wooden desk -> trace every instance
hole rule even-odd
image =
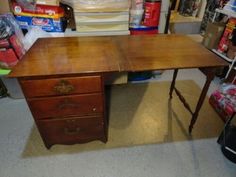
[[[129,72],[174,69],[174,75],[170,90],[170,99],[174,90],[184,105],[190,112],[192,116],[189,128],[190,134],[197,118],[211,81],[214,77],[214,69],[220,67],[228,65],[224,61],[200,45],[188,38],[182,35],[149,35],[147,36],[123,36],[101,37],[46,38],[37,40],[18,65],[12,71],[9,76],[18,78],[30,109],[46,147],[49,148],[54,144],[70,144],[87,142],[98,139],[104,142],[107,142],[107,123],[104,96],[104,74],[127,71]],[[177,76],[178,70],[185,68],[200,68],[205,71],[207,78],[195,110],[193,112],[187,103],[175,86],[175,81]]]

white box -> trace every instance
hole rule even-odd
[[[127,12],[123,12],[105,13],[74,13],[76,23],[92,23],[109,22],[128,22],[129,20],[129,15],[128,10]]]
[[[112,31],[121,31],[128,30],[129,28],[129,24],[127,23],[89,23],[91,24],[85,23],[87,24],[76,24],[76,31],[81,32],[91,32]]]

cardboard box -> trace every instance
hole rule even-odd
[[[39,5],[37,5],[36,4],[35,9],[27,9],[22,6],[15,1],[13,1],[12,4],[12,8],[14,15],[23,16],[36,17],[53,18],[60,18],[64,16],[64,12],[63,8],[62,8],[58,6]]]
[[[213,49],[217,48],[218,44],[224,30],[225,26],[225,24],[221,23],[208,23],[206,30],[206,32],[203,39],[202,43],[205,47],[209,49]]]
[[[19,59],[21,59],[25,52],[23,46],[15,34],[6,39],[0,39],[0,66],[5,67],[3,68],[8,68],[12,67],[16,65]]]
[[[228,45],[228,49],[226,55],[228,58],[233,60],[236,55],[236,45],[235,47],[231,41],[229,41]]]
[[[15,66],[18,62],[19,61],[16,55],[16,54],[12,48],[1,48],[0,51],[0,66],[4,68],[9,68]]]
[[[48,32],[63,32],[64,30],[64,28],[63,24],[62,19],[45,18],[35,17],[21,16],[17,16],[15,17],[19,24],[22,29],[28,29],[32,26],[36,26],[40,27],[44,30]]]
[[[1,0],[0,5],[0,14],[4,14],[10,12],[10,8],[9,1],[7,0]]]

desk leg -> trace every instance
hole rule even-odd
[[[175,87],[175,83],[178,72],[178,69],[175,69],[174,72],[172,81],[169,93],[170,99],[172,99],[172,94]]]
[[[191,133],[194,125],[198,117],[198,114],[200,110],[205,98],[211,82],[213,79],[215,75],[214,69],[206,69],[206,74],[207,76],[206,81],[203,88],[200,96],[196,107],[194,112],[192,116],[191,122],[189,126],[189,133]]]

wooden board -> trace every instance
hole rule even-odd
[[[14,77],[39,76],[53,75],[80,74],[90,73],[109,72],[134,71],[159,70],[170,69],[196,68],[203,67],[214,67],[227,66],[227,63],[225,62],[219,57],[199,44],[195,42],[188,37],[183,35],[146,35],[144,36],[122,36],[88,37],[53,38],[45,38],[37,40],[35,44],[31,48],[19,63],[12,71],[9,76]]]

